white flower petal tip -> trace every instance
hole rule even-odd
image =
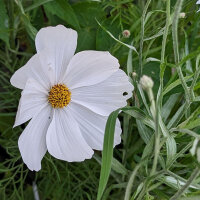
[[[76,31],[72,29],[64,27],[63,25],[58,25],[54,27],[49,27],[43,28],[37,33],[35,41],[37,53],[39,53],[44,50],[49,53],[48,54],[48,60],[54,68],[55,72],[55,80],[56,82],[60,81],[61,78],[66,70],[68,64],[75,52],[77,44],[77,40],[78,36]]]
[[[22,124],[34,117],[40,110],[46,106],[47,106],[47,94],[48,94],[44,89],[38,82],[33,79],[28,79],[26,83],[25,89],[23,90],[19,104],[17,113],[14,126],[13,127],[13,128]]]
[[[46,141],[48,152],[53,156],[58,159],[70,162],[80,162],[91,158],[94,152],[91,148],[86,142],[82,135],[78,124],[69,111],[69,109],[65,108],[67,109],[62,109],[54,110],[54,115],[51,123],[47,132]]]
[[[12,76],[10,80],[11,86],[12,84],[15,88],[16,87],[20,89],[23,89],[26,83],[27,77],[27,69],[26,67],[22,67],[16,71]]]
[[[36,54],[30,58],[30,60],[22,67],[17,70],[13,75],[10,80],[11,84],[15,87],[19,88],[20,89],[24,89],[26,85],[27,80],[29,79],[33,79],[36,81],[43,87],[47,90],[54,81],[52,76],[56,73],[55,72],[51,70],[49,70],[49,63],[47,59],[48,59],[48,52],[44,51],[42,51],[38,54]]]
[[[54,46],[55,48],[56,42],[62,43],[61,42],[65,45],[62,39],[67,39],[68,41],[72,40],[70,41],[74,40],[73,42],[77,43],[77,38],[78,36],[76,31],[70,28],[66,28],[66,27],[62,25],[59,25],[55,26],[50,26],[43,28],[40,29],[37,34],[35,40],[37,52],[41,51],[50,47],[50,48]],[[76,44],[75,47],[76,49]]]
[[[51,116],[51,109],[48,105],[47,107],[43,108],[29,123],[23,132],[20,136],[18,142],[19,149],[23,160],[29,169],[33,171],[33,170],[38,171],[41,169],[41,161],[47,150],[46,143],[46,133],[48,128],[51,121],[48,116]]]

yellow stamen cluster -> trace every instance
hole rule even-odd
[[[59,84],[55,85],[50,89],[48,99],[49,103],[51,104],[53,108],[62,108],[68,105],[71,99],[71,93],[68,88],[67,88],[65,84]]]

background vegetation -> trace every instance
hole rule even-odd
[[[62,199],[79,200],[92,200],[96,199],[113,200],[119,199],[132,200],[151,200],[156,199],[161,200],[174,199],[191,200],[200,199],[200,178],[199,173],[200,149],[199,145],[200,135],[200,81],[199,76],[200,32],[200,15],[197,11],[196,0],[105,0],[101,1],[69,0],[0,0],[0,200],[30,200],[35,198],[33,190],[37,184],[40,200],[58,200]],[[34,39],[38,30],[42,27],[61,24],[74,29],[78,32],[78,45],[77,52],[88,49],[101,50],[106,50],[119,59],[122,69],[126,71],[135,87],[133,97],[129,102],[129,106],[123,109],[119,116],[123,130],[122,143],[115,148],[113,155],[112,144],[115,120],[118,115],[119,110],[111,114],[106,129],[103,155],[97,151],[92,159],[81,163],[69,163],[55,159],[47,154],[42,162],[42,170],[37,173],[29,171],[23,163],[18,149],[17,142],[19,136],[25,127],[25,125],[12,129],[21,91],[11,86],[9,81],[12,74],[28,60],[35,52]],[[143,90],[138,80],[144,74],[150,76],[154,82],[153,92],[154,101],[150,90]],[[126,29],[130,31],[130,37],[124,37],[122,32]],[[182,19],[179,12],[185,12],[186,16]],[[132,77],[132,72],[136,72],[137,76]]]

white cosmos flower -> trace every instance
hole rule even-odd
[[[77,32],[71,29],[68,29],[61,25],[54,27],[49,27],[43,28],[37,33],[35,41],[37,53],[22,67],[14,73],[11,79],[12,85],[23,90],[21,96],[14,126],[17,126],[31,119],[31,120],[21,135],[18,142],[19,149],[23,160],[30,170],[37,171],[41,169],[41,161],[47,150],[50,154],[56,158],[70,162],[76,161],[79,162],[91,158],[94,153],[92,149],[98,150],[102,150],[105,126],[108,117],[111,112],[119,108],[127,105],[126,100],[131,97],[133,88],[124,72],[120,70],[118,60],[109,53],[100,51],[83,51],[74,55],[77,43]],[[120,144],[121,139],[121,132],[120,123],[117,119],[114,141],[114,145]],[[123,93],[127,93],[124,97]]]

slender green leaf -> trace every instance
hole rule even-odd
[[[105,132],[103,148],[102,157],[102,165],[101,169],[99,185],[98,189],[97,200],[99,200],[101,199],[107,183],[111,169],[112,159],[113,155],[113,151],[114,137],[116,120],[120,109],[116,110],[117,111],[112,112],[108,118],[106,125]]]
[[[136,107],[132,107],[128,109],[126,108],[125,107],[123,111],[127,114],[128,114],[133,117],[141,121],[145,124],[153,129],[155,129],[155,125],[151,118],[146,115],[143,111]]]
[[[170,135],[167,139],[166,143],[167,153],[167,160],[166,165],[168,166],[170,164],[177,152],[177,147],[175,139],[171,136]]]
[[[171,95],[164,105],[163,105],[161,113],[163,121],[165,122],[169,116],[173,108],[176,104],[178,99],[179,99],[180,95],[178,92],[177,94],[175,94]]]
[[[116,172],[120,174],[125,175],[129,172],[128,171],[117,159],[113,158],[112,159],[112,169]]]
[[[127,73],[129,77],[129,80],[132,81],[132,74],[133,70],[132,61],[132,51],[134,50],[130,49],[129,50],[127,62]],[[133,45],[133,42],[131,42],[131,45]]]
[[[62,19],[64,21],[69,24],[73,27],[78,30],[80,29],[79,21],[78,21],[75,13],[73,9],[69,3],[65,0],[55,0],[57,1],[52,1],[45,4],[44,5],[45,9],[53,15],[55,15]]]
[[[181,85],[181,80],[179,79],[175,81],[168,86],[164,89],[163,94],[164,96],[166,94],[174,88],[178,86],[179,85]],[[189,81],[192,77],[192,75],[184,77],[184,79],[186,82]]]
[[[102,29],[112,38],[119,43],[129,48],[130,49],[134,50],[137,54],[138,54],[138,53],[135,47],[131,45],[129,45],[125,43],[124,43],[113,36],[113,34],[107,30],[97,21],[97,22]]]
[[[52,0],[42,0],[38,1],[31,5],[25,9],[24,8],[25,12],[28,12],[42,5],[51,1],[54,1]]]
[[[33,26],[30,22],[30,21],[26,15],[22,14],[22,19],[24,23],[26,30],[32,40],[36,40],[35,39],[37,32],[36,28],[34,27]]]
[[[170,129],[171,127],[176,126],[181,119],[181,118],[183,115],[185,111],[186,104],[183,104],[177,111],[171,119],[167,125],[167,128]]]
[[[143,140],[146,144],[148,144],[150,139],[151,139],[152,134],[153,134],[151,130],[142,123],[142,121],[138,120],[136,120],[137,127],[140,135]]]
[[[189,54],[189,50],[188,37],[186,32],[184,30],[185,36],[185,55],[188,56]],[[191,61],[189,58],[186,62],[186,68],[188,72],[193,73],[193,71]],[[188,73],[187,75],[189,75]]]

